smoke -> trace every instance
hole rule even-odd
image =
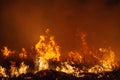
[[[67,0],[30,0],[26,1],[22,0],[21,1],[17,0],[11,0],[13,1],[5,0],[1,0],[0,3],[0,31],[0,45],[2,46],[7,45],[13,48],[19,48],[24,47],[29,48],[36,43],[39,39],[39,35],[43,33],[46,28],[48,28],[51,30],[51,34],[55,35],[55,38],[58,43],[65,52],[72,50],[73,50],[80,47],[78,43],[80,42],[79,33],[84,31],[87,35],[87,40],[89,45],[94,45],[98,47],[105,46],[113,46],[114,49],[119,50],[120,48],[120,37],[119,33],[120,27],[120,15],[119,17],[120,11],[119,12],[120,5],[120,1],[118,0]]]

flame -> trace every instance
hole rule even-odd
[[[11,66],[10,73],[11,77],[15,77],[14,76],[18,77],[19,75],[18,68],[14,65],[16,64],[12,64]]]
[[[99,73],[102,73],[104,71],[103,67],[99,65],[96,65],[94,66],[89,69],[88,70],[89,73],[97,73],[95,74]]]
[[[117,68],[117,64],[115,60],[115,55],[114,51],[113,51],[110,49],[103,48],[99,48],[99,51],[102,52],[103,56],[99,62],[100,62],[100,65],[96,65],[89,69],[88,68],[88,72],[93,73],[97,73],[95,74],[104,72],[108,71],[112,71],[116,66]]]
[[[36,68],[35,66],[36,71],[34,72],[37,72],[43,70],[49,69],[48,62],[47,60],[42,57],[38,57],[36,60],[35,64]]]
[[[40,36],[40,40],[39,41],[35,46],[35,48],[38,54],[38,56],[40,56],[45,57],[43,58],[48,60],[51,59],[58,61],[60,60],[59,57],[60,57],[59,46],[55,43],[54,38],[53,36],[50,37],[48,42],[46,42],[46,40],[45,36]]]
[[[12,64],[11,67],[10,71],[11,75],[10,73],[11,77],[17,76],[15,77],[17,77],[21,74],[26,74],[29,67],[29,66],[24,64],[24,63],[23,61],[20,65],[20,68],[16,67],[15,63]]]
[[[68,74],[71,74],[77,77],[81,77],[86,76],[80,73],[84,73],[86,72],[90,73],[102,73],[107,71],[111,71],[117,67],[117,63],[115,57],[115,52],[109,48],[101,48],[93,50],[91,50],[87,44],[86,39],[86,34],[82,33],[81,34],[82,47],[80,48],[79,53],[77,50],[69,52],[68,55],[69,57],[66,59],[69,61],[62,62],[60,59],[60,48],[56,42],[54,38],[54,36],[49,36],[48,34],[50,30],[48,29],[44,32],[46,32],[46,35],[42,35],[40,36],[40,40],[38,42],[34,47],[34,52],[33,52],[35,56],[32,57],[35,64],[34,63],[35,69],[33,70],[29,70],[32,71],[35,73],[42,70],[48,70],[53,69],[57,71],[64,72]],[[2,68],[4,67],[0,66],[0,76],[7,77],[12,77],[16,76],[16,77],[22,74],[26,74],[28,72],[29,68],[29,66],[23,63],[25,62],[23,60],[18,68],[15,63],[16,62],[13,62],[8,71],[10,71],[10,75],[7,75],[6,72],[6,68]],[[30,57],[29,56],[25,48],[22,48],[22,49],[21,53],[17,54],[18,58],[25,60],[26,60]],[[1,50],[5,58],[6,57],[11,57],[9,56],[15,53],[15,51],[12,51],[6,47],[3,47],[5,48]],[[87,61],[91,63],[88,64],[92,64],[92,62],[93,58],[95,58],[97,63],[91,66],[85,66]],[[61,63],[56,66],[56,64],[52,64],[52,69],[50,62],[55,62],[53,61],[59,62]],[[102,54],[102,56],[98,56],[100,55],[98,54]],[[75,66],[76,62],[78,66]],[[96,55],[97,53],[98,55]],[[90,60],[91,58],[92,60]]]
[[[73,62],[81,63],[83,59],[83,57],[79,54],[81,53],[75,52],[75,53],[71,51],[68,55],[70,57],[70,61],[75,61]]]
[[[63,64],[62,62],[61,70],[59,71],[64,72],[70,74],[74,72],[74,67],[71,66],[68,62],[64,62]]]
[[[84,77],[83,73],[82,76],[80,73],[82,73],[85,71],[83,70],[71,65],[69,62],[63,62],[62,61],[61,66],[57,66],[56,69],[56,71],[67,73],[67,74],[71,74],[77,77]]]
[[[7,75],[6,74],[6,68],[3,68],[1,65],[0,68],[0,76],[7,77],[9,76]]]
[[[20,58],[26,58],[27,57],[27,53],[25,49],[26,48],[22,48],[22,51],[19,55]]]
[[[110,49],[106,49],[100,48],[99,50],[105,54],[103,54],[103,58],[104,59],[100,60],[101,64],[105,70],[106,71],[112,71],[115,66],[116,68],[117,64],[115,61],[115,55],[114,51],[113,51]]]
[[[37,51],[37,55],[35,63],[37,64],[35,64],[38,71],[46,69],[49,69],[48,63],[49,65],[48,60],[59,61],[60,61],[60,57],[59,59],[60,56],[59,47],[56,43],[53,36],[48,37],[48,36],[41,35],[40,38],[39,42],[35,45],[35,50]],[[45,31],[48,33],[49,30]],[[47,41],[48,39],[48,43]]]
[[[19,74],[26,74],[29,67],[29,66],[24,64],[24,63],[23,61],[20,65],[20,68],[17,70],[19,70]]]
[[[14,51],[9,50],[8,47],[5,46],[4,49],[1,50],[4,56],[7,57],[11,54],[14,54]]]

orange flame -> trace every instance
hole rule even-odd
[[[61,61],[60,65],[55,66],[57,67],[51,68],[57,71],[64,72],[70,74],[72,74],[77,77],[84,76],[79,74],[84,72],[95,73],[103,73],[101,72],[111,71],[117,67],[117,63],[115,57],[115,52],[110,49],[106,49],[102,48],[96,49],[96,51],[92,51],[87,44],[86,40],[86,36],[83,32],[81,35],[82,44],[82,48],[81,52],[79,52],[76,50],[75,52],[71,51],[68,55],[70,57],[66,60],[71,60],[69,61],[63,62]],[[59,47],[55,41],[53,36],[48,36],[49,30],[48,28],[46,31],[45,31],[47,35],[41,35],[40,38],[39,42],[34,46],[35,50],[34,52],[37,53],[33,55],[35,55],[35,59],[33,59],[35,63],[35,71],[31,70],[36,73],[37,72],[42,70],[51,69],[49,61],[55,61],[60,62],[60,52]],[[21,74],[26,74],[28,72],[29,66],[24,64],[24,60],[20,65],[19,67],[16,67],[15,63],[12,63],[10,70],[10,77],[19,76]],[[9,50],[7,47],[3,47],[5,48],[1,50],[4,56],[4,57],[8,57],[16,52],[14,51]],[[90,59],[91,59],[94,58],[98,60],[98,63],[92,66],[87,67],[83,65],[84,62],[84,65],[86,60],[88,60],[90,63]],[[21,53],[17,54],[19,58],[26,58],[24,59],[30,58],[27,56],[29,56],[25,48],[22,48],[22,49]],[[0,76],[8,77],[8,75],[6,73],[6,69],[1,66],[0,67]],[[82,68],[77,67],[70,64],[77,64],[75,63],[79,63],[81,67],[82,64]],[[103,54],[103,56],[97,56],[94,54]],[[88,58],[91,57],[93,58]],[[90,57],[87,57],[88,56]]]
[[[19,55],[20,58],[26,58],[27,57],[27,53],[25,49],[26,48],[22,48],[22,51]]]
[[[1,50],[4,56],[7,57],[10,55],[15,53],[15,52],[8,49],[9,48],[5,46],[4,49]]]

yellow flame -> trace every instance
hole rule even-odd
[[[4,77],[8,77],[8,75],[6,75],[6,68],[3,68],[1,65],[0,68],[0,76]]]
[[[14,62],[11,66],[10,73],[11,77],[17,76],[15,77],[17,77],[21,74],[26,74],[29,67],[29,66],[24,64],[24,63],[23,61],[20,65],[20,68],[16,67],[15,63]]]
[[[82,51],[80,48],[80,52],[72,52],[74,51],[69,52],[68,57],[69,55],[69,59],[66,59],[71,61],[67,62],[61,62],[61,65],[58,66],[54,68],[52,68],[53,69],[57,71],[64,72],[68,74],[72,74],[78,77],[85,76],[79,74],[84,72],[95,73],[101,73],[107,71],[112,71],[117,65],[116,61],[115,60],[115,52],[110,49],[101,48],[95,50],[98,50],[96,51],[89,50],[92,48],[89,48],[85,39],[86,39],[86,36],[83,32],[81,35],[82,47]],[[49,30],[48,28],[45,32],[48,34],[46,35],[41,35],[40,38],[39,42],[35,45],[35,61],[34,59],[35,65],[35,71],[33,72],[37,72],[42,70],[51,69],[51,64],[50,66],[49,62],[52,61],[60,61],[60,52],[59,47],[56,43],[53,36],[48,36]],[[10,70],[10,75],[11,77],[16,76],[16,77],[20,75],[21,74],[26,74],[28,72],[29,66],[24,64],[24,62],[22,62],[19,67],[16,67],[15,63],[12,64]],[[90,62],[90,59],[91,59],[94,58],[98,60],[98,63],[94,65],[91,68],[90,66],[88,67],[84,66],[83,63],[85,64],[85,60],[86,62]],[[15,53],[15,52],[10,50],[6,47],[5,46],[3,50],[1,50],[4,56],[6,57],[10,56],[10,55]],[[22,50],[20,54],[18,54],[16,55],[20,57],[18,58],[30,58],[26,56],[29,56],[25,48],[22,48]],[[1,76],[8,77],[8,75],[6,75],[6,69],[1,66],[0,67],[0,74]],[[71,64],[72,61],[72,64],[75,64],[75,62],[80,64],[81,67],[81,64],[83,68],[76,67],[72,65]],[[97,56],[94,54],[102,54],[102,57]],[[90,58],[91,56],[93,58]],[[93,62],[89,63],[92,64],[92,63]]]
[[[39,42],[35,45],[35,49],[37,53],[36,61],[35,62],[36,67],[38,71],[46,69],[49,69],[48,63],[49,65],[48,60],[59,61],[60,60],[59,56],[60,57],[59,47],[56,43],[53,36],[48,37],[48,36],[41,35],[40,38]],[[48,31],[49,30],[45,31],[48,32]]]
[[[95,74],[99,73],[102,73],[104,71],[103,67],[99,65],[96,65],[94,66],[89,69],[88,70],[89,73],[97,73]]]
[[[29,67],[29,66],[24,64],[24,63],[23,61],[20,65],[19,72],[19,74],[26,74]]]
[[[35,64],[36,68],[35,66],[36,71],[35,72],[43,70],[49,69],[48,62],[47,60],[42,57],[38,57],[35,62]]]
[[[39,41],[35,46],[35,48],[39,56],[41,56],[48,60],[51,59],[59,61],[60,60],[59,57],[60,57],[59,46],[55,43],[54,38],[53,36],[50,37],[48,42],[46,42],[46,40],[45,36],[40,36],[40,40]]]
[[[61,71],[69,74],[74,72],[74,67],[71,66],[68,62],[64,62],[62,67],[61,70]]]
[[[69,64],[71,63],[67,62],[64,62],[60,64],[62,65],[61,66],[57,66],[56,69],[56,71],[65,72],[63,73],[71,74],[77,77],[84,77],[83,73],[81,76],[80,72],[81,73],[85,72],[84,71]]]
[[[115,61],[115,55],[114,51],[113,51],[110,49],[103,49],[102,48],[98,49],[102,52],[103,52],[103,57],[101,61],[100,59],[100,61],[102,65],[106,72],[107,71],[112,71],[114,67],[118,66],[117,65]]]

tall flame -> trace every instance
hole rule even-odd
[[[35,49],[37,52],[37,58],[36,59],[38,60],[35,61],[38,71],[41,70],[45,69],[49,69],[48,63],[49,65],[48,60],[59,61],[60,60],[60,56],[59,47],[56,43],[53,36],[49,36],[51,37],[42,35],[41,34],[39,42],[35,45]],[[48,33],[49,29],[48,30],[47,28],[46,33]]]

